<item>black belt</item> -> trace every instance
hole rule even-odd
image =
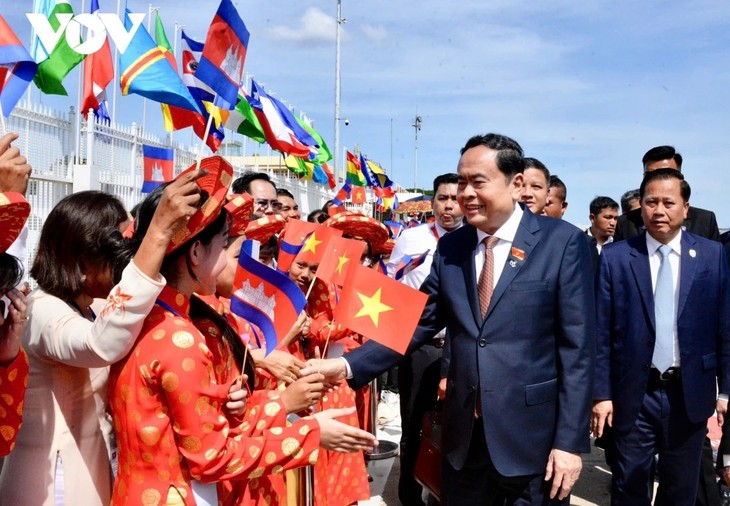
[[[671,367],[662,373],[657,369],[652,367],[650,370],[649,379],[649,386],[652,386],[656,388],[668,386],[680,380],[681,376],[681,371],[679,367]]]

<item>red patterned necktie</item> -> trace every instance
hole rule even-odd
[[[489,236],[482,241],[485,246],[485,259],[478,283],[478,293],[482,319],[484,319],[492,297],[494,285],[494,267],[493,248],[499,239],[494,236]]]

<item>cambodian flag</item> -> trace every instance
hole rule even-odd
[[[141,192],[146,193],[151,192],[160,185],[173,179],[174,157],[174,148],[165,148],[143,145],[144,171],[144,180]]]
[[[234,109],[238,99],[238,92],[243,80],[243,70],[250,35],[243,21],[236,10],[231,0],[222,0],[217,12],[210,26],[195,76],[214,90],[217,94],[215,103],[218,107],[229,110]]]
[[[383,223],[390,229],[392,237],[397,239],[404,227],[403,223],[394,221],[387,220]]]
[[[267,355],[276,348],[277,344],[290,331],[306,304],[306,298],[296,283],[285,275],[261,263],[250,255],[247,245],[250,241],[245,241],[242,247],[233,285],[234,291],[231,297],[231,309],[234,313],[259,327],[264,334]]]
[[[393,278],[396,280],[400,280],[406,275],[424,263],[428,257],[430,250],[428,250],[423,253],[415,257],[415,258],[405,254],[397,266],[393,274]]]
[[[4,18],[0,15],[0,107],[4,116],[9,116],[11,112],[35,76],[37,69],[37,65],[23,46]]]

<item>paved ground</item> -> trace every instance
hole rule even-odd
[[[574,489],[571,499],[571,505],[582,506],[596,505],[601,506],[610,504],[610,473],[605,463],[602,450],[593,447],[591,455],[584,455],[582,474]],[[393,458],[368,462],[368,472],[373,478],[371,485],[371,501],[361,501],[359,506],[400,506],[397,496],[397,482],[400,470],[398,456]],[[378,438],[381,440],[400,441],[400,419],[398,415],[399,409],[397,395],[389,398],[389,402],[383,403],[378,408],[379,420],[382,422],[378,430]],[[717,447],[721,433],[715,419],[711,418],[708,425],[713,445]]]

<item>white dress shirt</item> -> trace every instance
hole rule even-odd
[[[672,249],[668,257],[672,271],[672,279],[675,320],[673,324],[673,367],[680,367],[680,356],[677,329],[677,314],[679,294],[679,289],[678,285],[681,256],[681,244],[682,230],[668,244]],[[646,236],[646,243],[650,266],[652,286],[652,290],[655,291],[658,273],[662,260],[662,256],[658,249],[662,244],[647,233]]]
[[[512,244],[524,212],[518,204],[515,204],[515,209],[512,214],[508,219],[493,235],[499,239],[493,248],[494,262],[494,287],[497,284],[511,251]],[[475,251],[475,268],[476,280],[479,280],[485,259],[485,252],[486,248],[483,242],[484,239],[490,235],[485,232],[477,229],[478,246]]]

